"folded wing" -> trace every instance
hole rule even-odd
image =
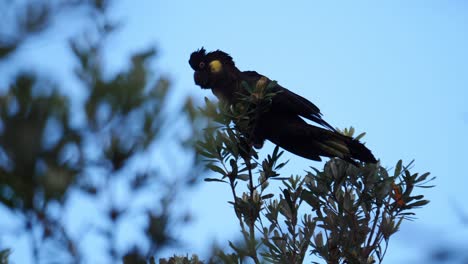
[[[277,88],[279,92],[273,99],[272,108],[276,111],[290,112],[312,121],[332,131],[336,131],[332,126],[322,119],[322,115],[319,108],[311,102],[304,98],[279,85],[278,84]]]
[[[320,109],[310,101],[277,84],[273,89],[274,92],[278,92],[278,94],[274,97],[272,102],[271,111],[285,114],[298,115],[309,120],[314,122],[332,131],[336,132],[336,130],[321,117]],[[244,80],[251,82],[255,82],[263,76],[255,71],[244,71],[242,76]]]

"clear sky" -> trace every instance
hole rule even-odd
[[[417,211],[418,220],[404,223],[401,231],[391,239],[385,263],[401,263],[409,260],[413,263],[424,263],[423,257],[439,244],[468,244],[468,227],[463,227],[456,208],[463,209],[467,215],[465,189],[468,184],[468,173],[464,167],[467,162],[468,130],[468,2],[459,0],[435,1],[426,0],[404,1],[289,1],[145,1],[124,1],[115,7],[115,16],[124,22],[122,30],[115,38],[107,57],[113,65],[121,65],[128,52],[156,43],[159,53],[156,67],[169,76],[175,88],[181,93],[189,93],[199,100],[212,94],[201,90],[193,82],[193,72],[187,62],[191,52],[203,46],[208,50],[220,49],[231,54],[240,70],[256,70],[315,103],[321,109],[325,119],[334,126],[344,128],[352,125],[359,131],[366,131],[365,143],[381,161],[384,166],[391,167],[400,159],[408,162],[415,158],[415,171],[430,172],[436,177],[436,188],[423,192],[431,202],[426,208]],[[195,214],[193,224],[181,230],[181,234],[193,236],[179,253],[201,253],[209,246],[214,238],[221,242],[234,238],[237,233],[237,224],[232,210],[226,201],[232,198],[227,188],[221,184],[202,183],[181,203]],[[287,154],[291,160],[282,173],[286,175],[301,174],[310,166],[321,167],[320,163],[310,161]],[[46,68],[61,70],[53,59]],[[45,52],[58,52],[44,45]],[[266,147],[266,151],[271,150],[271,144]]]

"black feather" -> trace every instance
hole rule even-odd
[[[192,53],[190,57],[189,62],[190,65],[193,70],[197,71],[200,63],[204,61],[206,56],[206,51],[202,46],[202,48]]]

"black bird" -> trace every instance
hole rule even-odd
[[[357,160],[364,162],[375,163],[377,162],[371,151],[358,141],[338,132],[322,118],[319,108],[306,99],[277,84],[273,88],[273,92],[277,92],[273,97],[269,109],[258,118],[253,135],[255,145],[262,147],[264,140],[268,140],[288,151],[305,158],[313,160],[320,161],[320,156],[331,157],[337,157],[355,164]],[[254,87],[259,80],[269,82],[270,80],[254,71],[240,71],[236,66],[231,56],[224,52],[219,50],[207,53],[203,47],[191,54],[189,61],[191,68],[195,71],[194,76],[195,83],[204,89],[210,89],[220,100],[232,105],[239,101],[239,95],[245,91],[240,83],[245,82]],[[303,118],[307,119],[316,123],[322,127],[311,125],[305,122]]]

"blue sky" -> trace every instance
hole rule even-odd
[[[461,1],[349,1],[345,3],[329,1],[294,1],[287,4],[283,1],[241,1],[225,2],[213,1],[173,2],[165,1],[128,20],[128,28],[141,28],[130,33],[136,38],[149,28],[161,51],[159,65],[168,71],[178,89],[187,90],[197,98],[210,95],[193,84],[191,69],[186,64],[190,52],[202,46],[209,50],[221,49],[231,54],[240,70],[255,70],[311,100],[320,107],[326,120],[337,127],[355,126],[358,131],[368,132],[365,140],[384,166],[392,167],[399,158],[405,161],[416,160],[414,171],[429,171],[437,177],[435,189],[424,192],[432,203],[418,212],[418,220],[402,225],[402,231],[391,240],[386,263],[395,263],[409,259],[422,260],[422,254],[441,241],[454,241],[456,237],[468,233],[461,228],[453,203],[468,211],[463,202],[468,176],[462,166],[467,161],[468,133],[468,29],[468,3]],[[191,205],[197,211],[200,204],[210,204],[209,208],[201,208],[206,216],[199,216],[194,233],[201,242],[208,236],[227,237],[231,235],[224,226],[236,227],[236,222],[225,218],[231,211],[225,200],[229,198],[222,186],[214,184],[202,184],[200,192]],[[303,170],[320,164],[289,155],[291,160],[283,174],[302,174]],[[134,6],[129,13],[138,12]]]
[[[159,54],[155,67],[170,78],[178,94],[190,94],[201,102],[204,96],[212,97],[211,93],[199,89],[193,82],[193,72],[187,62],[191,52],[203,46],[208,50],[219,49],[230,53],[241,70],[255,70],[314,102],[321,110],[326,120],[334,126],[342,128],[351,126],[368,133],[364,139],[383,165],[391,168],[400,158],[407,162],[416,159],[414,171],[429,172],[436,177],[436,188],[424,192],[432,202],[424,209],[417,211],[418,220],[404,223],[400,232],[391,239],[385,263],[398,263],[411,259],[413,263],[424,263],[423,255],[439,243],[467,243],[467,227],[463,228],[454,204],[468,213],[468,207],[464,204],[468,175],[463,166],[467,163],[468,133],[468,2],[459,0],[437,1],[306,1],[285,2],[281,1],[148,1],[123,1],[115,6],[113,15],[124,22],[122,30],[111,39],[112,44],[106,57],[112,67],[122,67],[128,53],[153,44],[157,45]],[[214,238],[221,242],[231,239],[237,234],[236,219],[227,201],[231,199],[228,189],[219,184],[202,183],[181,202],[184,207],[194,212],[194,223],[181,231],[181,235],[189,234],[193,237],[179,253],[190,253],[204,252]],[[60,38],[40,46],[41,52],[24,50],[24,54],[35,53],[31,60],[45,68],[60,72],[63,79],[71,78],[71,72],[65,72],[60,64],[69,62],[60,60],[68,56]],[[283,175],[300,174],[310,166],[321,167],[320,163],[310,161],[291,155],[286,155],[291,160],[283,171]],[[44,60],[45,56],[54,53],[58,56]],[[273,148],[270,144],[265,147],[265,153]]]

